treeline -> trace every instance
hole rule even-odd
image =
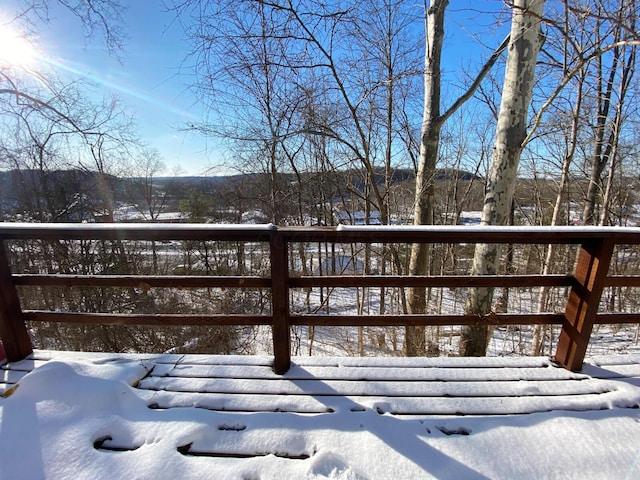
[[[257,2],[253,0],[185,1],[167,2],[167,9],[191,43],[190,93],[204,112],[202,120],[179,126],[215,141],[228,169],[247,174],[219,183],[186,188],[157,183],[166,168],[159,152],[139,138],[126,106],[111,97],[96,101],[95,86],[81,79],[71,81],[44,66],[37,74],[20,65],[4,65],[0,77],[0,110],[4,135],[0,136],[0,167],[25,173],[34,188],[16,191],[23,204],[3,200],[3,216],[31,221],[84,221],[89,199],[97,197],[95,218],[113,219],[121,203],[114,195],[124,192],[145,220],[160,221],[167,210],[181,211],[189,221],[270,222],[279,225],[335,224],[336,214],[347,213],[347,221],[390,224],[412,222],[416,224],[460,223],[464,211],[482,209],[483,224],[528,223],[538,225],[632,225],[637,221],[639,155],[637,65],[639,3],[634,0],[517,0],[454,8],[448,0],[428,0],[422,9],[405,0],[328,2],[319,0]],[[55,1],[102,39],[109,50],[117,54],[126,43],[122,28],[124,11],[117,0],[105,0],[95,10]],[[379,252],[381,270],[423,275],[437,270],[443,265],[430,246],[416,242],[409,252],[390,246]],[[510,250],[479,245],[467,273],[482,275],[513,269]],[[550,245],[519,255],[537,260],[526,263],[544,274],[562,272],[569,255]],[[29,32],[34,22],[48,21],[45,3],[27,0],[12,22]],[[466,313],[484,315],[496,308],[499,300],[487,289],[468,291]],[[395,303],[417,315],[434,307],[430,291],[416,287]],[[463,333],[473,348],[461,350],[461,354],[483,354],[488,332],[483,328]],[[408,355],[425,353],[425,332],[409,327]],[[77,168],[95,175],[90,182],[72,178],[61,188],[55,172]],[[454,27],[456,40],[468,46],[469,55],[449,64],[454,53],[445,40]],[[547,291],[536,292],[538,309],[550,308]],[[448,175],[440,179],[440,172],[471,171],[469,179]],[[547,343],[541,330],[533,351]],[[409,172],[403,181],[394,175]],[[380,304],[390,304],[381,293]],[[29,198],[27,191],[42,191]]]
[[[180,212],[182,222],[269,223],[270,193],[266,174],[253,173],[216,177],[175,177],[123,178],[79,169],[59,170],[14,169],[9,171],[0,171],[0,189],[3,193],[0,203],[0,213],[4,221],[77,222],[109,221],[118,220],[116,213],[121,206],[146,215],[132,217],[138,220],[154,221],[160,213]],[[366,208],[364,172],[355,170],[334,173],[320,181],[316,173],[307,173],[298,177],[291,174],[280,174],[279,183],[290,192],[280,207],[284,224],[308,224],[331,225],[341,220],[347,222]],[[473,190],[474,194],[465,196],[464,208],[468,210],[480,209],[482,179],[469,172],[444,169],[438,172],[436,180],[445,205],[445,197],[453,192],[452,184],[456,184],[459,191]],[[412,191],[415,173],[407,169],[394,171],[391,182],[398,208],[391,213],[401,223],[408,223],[410,219]],[[376,177],[381,184],[385,179],[382,173]]]
[[[243,174],[215,177],[179,177],[123,178],[79,169],[57,170],[14,169],[0,172],[0,216],[3,221],[80,222],[127,220],[126,215],[114,215],[119,208],[127,207],[129,213],[137,213],[129,220],[152,221],[161,213],[181,213],[165,221],[239,223],[269,223],[270,193],[266,174]],[[329,225],[337,223],[354,223],[368,206],[363,195],[365,172],[352,171],[337,172],[320,182],[316,173],[308,173],[297,177],[291,174],[280,174],[280,182],[289,193],[281,207],[284,224]],[[464,170],[439,169],[435,179],[436,201],[435,224],[468,224],[468,218],[461,218],[468,213],[482,210],[485,179]],[[515,224],[550,225],[554,215],[558,178],[535,176],[517,179],[513,207]],[[608,208],[612,225],[634,226],[640,222],[640,206],[637,191],[638,177],[620,177],[614,203]],[[411,222],[415,175],[411,170],[401,169],[394,172],[391,183],[394,200],[391,215],[397,225]],[[588,186],[588,179],[577,179],[569,184],[567,197],[556,214],[556,223],[564,225],[582,225],[582,199]],[[376,223],[381,218],[374,212],[368,223]],[[382,183],[384,177],[381,173],[377,178]]]

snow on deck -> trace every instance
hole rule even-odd
[[[351,358],[294,357],[292,368],[283,377],[272,373],[272,357],[185,355],[134,355],[36,351],[30,359],[0,366],[0,435],[0,478],[232,478],[236,479],[297,478],[392,479],[411,478],[640,478],[640,355],[593,357],[578,374],[556,367],[547,357],[461,358]]]

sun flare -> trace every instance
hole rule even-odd
[[[30,42],[25,35],[20,33],[9,25],[0,25],[0,68],[15,67],[23,67],[28,68],[34,64],[38,56],[36,48]]]

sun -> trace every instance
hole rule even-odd
[[[0,68],[21,67],[28,68],[36,62],[38,55],[36,48],[27,38],[24,34],[22,34],[10,26],[11,25],[0,25]]]

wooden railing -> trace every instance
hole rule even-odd
[[[275,372],[285,373],[290,365],[290,326],[295,325],[321,326],[332,325],[350,326],[465,325],[514,325],[555,324],[562,325],[555,356],[557,362],[571,370],[581,369],[594,324],[640,323],[640,313],[598,313],[603,288],[610,286],[640,287],[640,276],[614,276],[609,274],[609,266],[616,245],[640,245],[640,228],[556,227],[481,227],[411,226],[318,228],[276,227],[269,225],[219,225],[197,224],[164,225],[150,224],[34,224],[0,223],[0,334],[8,359],[13,361],[25,358],[33,351],[26,322],[62,322],[109,325],[270,325],[272,329]],[[310,242],[336,244],[471,244],[484,243],[538,245],[553,244],[573,244],[579,246],[574,273],[569,275],[433,276],[370,275],[292,275],[290,268],[291,245]],[[270,275],[215,276],[155,275],[68,275],[56,273],[32,274],[13,272],[5,241],[42,240],[46,241],[79,240],[213,241],[262,242],[270,247]],[[400,315],[332,315],[291,313],[290,289],[305,289],[314,287],[338,288],[343,287],[568,287],[570,291],[564,312],[550,313],[493,313],[487,316],[442,314]],[[267,314],[124,314],[23,310],[17,286],[47,286],[135,287],[143,284],[147,288],[254,288],[271,290],[271,312]]]

